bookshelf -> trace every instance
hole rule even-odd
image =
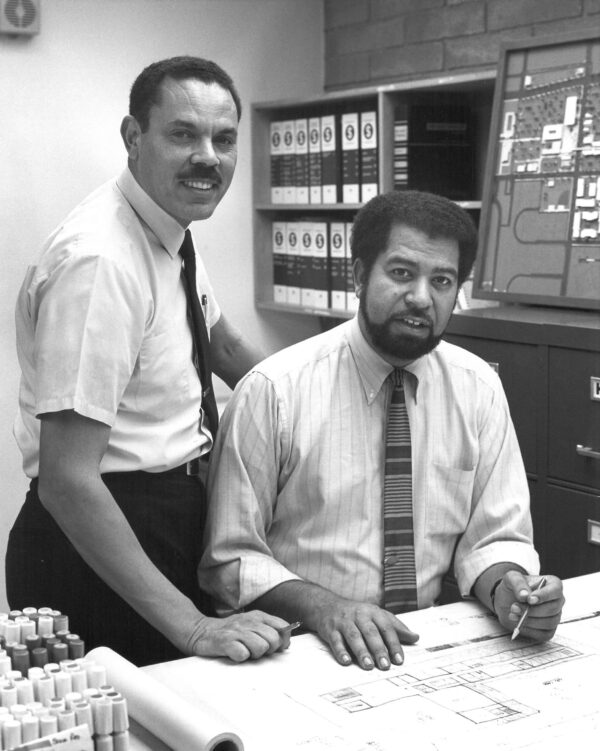
[[[331,292],[324,307],[322,295],[293,294],[283,303],[276,262],[280,271],[287,261],[274,251],[273,223],[283,227],[291,223],[300,223],[300,244],[305,237],[308,248],[311,227],[325,224],[329,254],[324,261],[329,269],[331,228],[341,224],[348,228],[361,204],[360,178],[352,175],[352,159],[360,161],[362,154],[345,155],[342,142],[348,124],[361,128],[363,114],[367,122],[376,121],[375,193],[405,187],[432,191],[446,195],[479,218],[496,72],[492,70],[333,92],[315,98],[254,103],[251,107],[253,177],[253,232],[255,275],[255,302],[258,309],[276,312],[288,312],[337,319],[354,315],[350,292],[347,296],[347,308],[333,307]],[[274,171],[272,139],[274,125],[278,132],[276,156],[280,156],[292,137],[285,130],[292,123],[306,121],[307,126],[318,118],[321,122],[335,116],[339,164],[337,194],[332,201],[331,190],[325,202],[312,202],[310,191],[300,191],[301,203],[293,193],[283,198],[285,182],[290,183],[291,155],[283,156]],[[343,184],[357,179],[360,187],[345,190]],[[307,264],[314,269],[322,262],[303,259],[305,274]],[[369,180],[373,181],[373,154],[368,168]],[[287,181],[281,176],[286,170],[281,164],[287,158]],[[281,189],[274,200],[273,185]],[[394,154],[404,147],[408,155]],[[347,263],[346,278],[350,285]],[[311,137],[308,126],[305,137]]]

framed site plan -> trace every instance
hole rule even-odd
[[[600,36],[597,29],[593,35],[530,40],[502,45],[495,91],[480,226],[480,245],[474,278],[473,297],[501,301],[600,310]]]

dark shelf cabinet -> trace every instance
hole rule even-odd
[[[461,311],[453,314],[446,339],[480,356],[497,368],[505,389],[523,456],[530,487],[535,541],[545,571],[564,578],[600,570],[600,388],[597,384],[600,377],[600,315],[592,312],[518,306],[501,306]]]

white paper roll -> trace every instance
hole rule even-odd
[[[244,747],[240,737],[231,728],[231,724],[210,705],[195,701],[193,705],[178,696],[171,690],[107,647],[98,647],[88,653],[87,658],[103,665],[106,669],[108,681],[125,697],[130,716],[175,751],[243,751]]]

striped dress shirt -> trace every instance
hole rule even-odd
[[[228,608],[241,609],[280,583],[294,579],[307,579],[349,599],[380,604],[382,600],[383,488],[386,417],[391,387],[385,381],[392,368],[365,342],[356,317],[330,331],[278,352],[255,367],[238,385],[224,413],[211,461],[209,484],[210,501],[204,554],[199,570],[199,584]],[[453,562],[461,595],[468,596],[477,577],[493,563],[511,561],[533,574],[539,570],[539,559],[533,547],[528,488],[522,460],[503,389],[496,374],[482,359],[444,341],[434,351],[409,365],[405,385],[412,444],[415,553],[419,607],[431,606],[440,595],[442,578]]]

